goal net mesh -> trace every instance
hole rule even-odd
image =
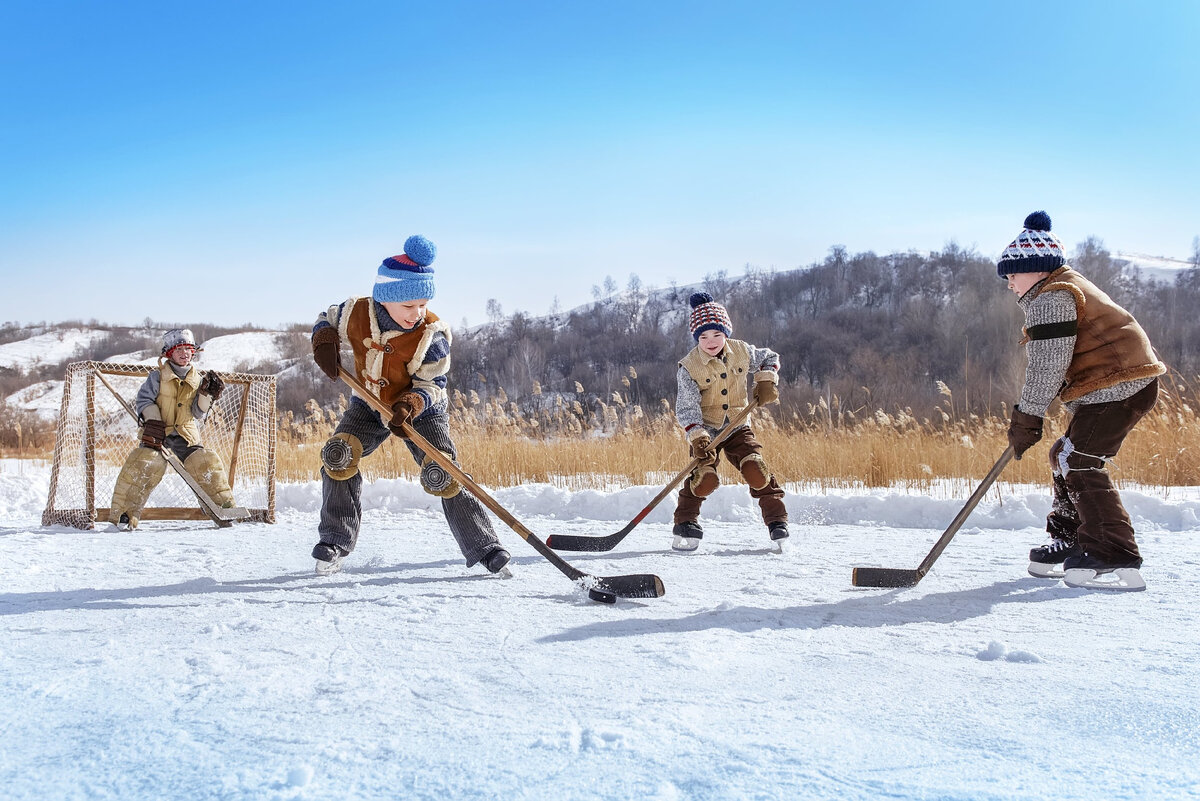
[[[113,393],[119,394],[132,408],[138,390],[154,366],[88,361],[69,364],[64,382],[47,504],[42,517],[42,525],[65,525],[83,529],[93,529],[95,520],[106,520],[119,471],[131,450],[139,445],[138,424]],[[257,522],[275,522],[276,388],[274,375],[217,372],[226,386],[200,425],[201,445],[220,456],[228,473],[236,505],[246,508]],[[170,467],[147,501],[141,520],[206,519],[193,492]]]

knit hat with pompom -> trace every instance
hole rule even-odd
[[[1004,251],[997,265],[998,275],[1003,278],[1014,273],[1051,272],[1065,264],[1066,260],[1062,243],[1051,231],[1051,219],[1045,211],[1036,211],[1027,216],[1024,222],[1024,229]]]
[[[376,281],[372,295],[375,300],[381,302],[400,302],[434,298],[434,269],[430,266],[436,255],[436,246],[422,235],[412,235],[404,242],[404,253],[385,259],[378,269]]]
[[[690,296],[689,303],[692,309],[689,320],[689,327],[694,340],[698,341],[701,333],[710,330],[719,330],[727,337],[732,337],[732,323],[726,308],[715,301],[709,293],[699,292]]]

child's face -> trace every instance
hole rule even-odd
[[[411,329],[423,320],[426,314],[428,299],[420,299],[411,301],[395,302],[395,301],[381,303],[392,319],[406,329]]]
[[[720,331],[710,329],[702,332],[698,339],[698,344],[702,351],[711,356],[716,356],[721,352],[725,345],[726,337],[724,333]]]
[[[170,352],[169,357],[170,361],[180,366],[187,366],[190,362],[195,354],[195,350],[194,346],[188,345],[180,345],[173,348]]]
[[[1036,272],[1034,273],[1012,273],[1007,276],[1007,286],[1018,298],[1022,297],[1031,288],[1050,274],[1047,272]]]

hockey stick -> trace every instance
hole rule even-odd
[[[400,426],[414,444],[455,479],[561,572],[573,581],[579,582],[588,590],[589,598],[606,603],[614,603],[617,597],[636,598],[650,598],[663,596],[665,589],[662,581],[657,575],[639,574],[604,577],[593,576],[574,567],[560,557],[476,483],[454,462],[420,435],[411,424],[405,423]],[[391,420],[391,410],[377,397],[369,392],[352,374],[339,366],[339,377],[380,414],[385,423]]]
[[[547,537],[546,544],[553,549],[569,551],[600,552],[611,550],[627,536],[664,498],[702,463],[701,458],[695,458],[679,473],[624,527],[615,533],[598,537],[594,536],[554,534]],[[724,442],[749,416],[758,403],[752,401],[743,410],[736,415],[710,445],[709,449],[715,454],[717,446]]]
[[[1009,445],[981,482],[928,554],[915,570],[868,567],[854,567],[852,577],[852,585],[862,587],[881,587],[890,588],[915,586],[927,573],[965,521],[1014,455],[1013,447]]]
[[[186,469],[175,455],[166,448],[156,449],[169,466],[174,469],[193,492],[200,503],[201,510],[219,527],[231,527],[232,521],[250,517],[250,513],[246,509],[239,507],[226,509],[217,505]],[[95,375],[118,401],[128,414],[138,423],[138,416],[136,412],[124,397],[120,395],[99,370],[95,370]]]

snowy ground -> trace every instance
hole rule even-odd
[[[1048,496],[1039,488],[1002,487],[988,496],[923,582],[909,590],[861,590],[849,584],[854,565],[915,568],[971,489],[943,499],[881,492],[792,495],[793,545],[784,555],[772,554],[743,487],[724,488],[712,503],[700,552],[672,554],[664,509],[609,554],[564,556],[596,575],[657,572],[668,587],[664,598],[596,605],[508,529],[497,528],[514,554],[515,579],[506,581],[463,567],[442,518],[408,482],[381,481],[368,488],[365,532],[344,573],[321,579],[311,573],[318,485],[281,486],[279,523],[220,530],[198,523],[147,523],[133,535],[38,526],[48,473],[43,464],[0,462],[0,558],[5,578],[0,603],[0,794],[5,799],[535,799],[1200,798],[1200,606],[1196,601],[1200,499],[1194,490],[1127,492],[1146,560],[1146,593],[1091,593],[1025,575],[1025,552],[1038,542]],[[610,533],[632,517],[658,488],[587,494],[535,487],[495,492],[535,533]]]

